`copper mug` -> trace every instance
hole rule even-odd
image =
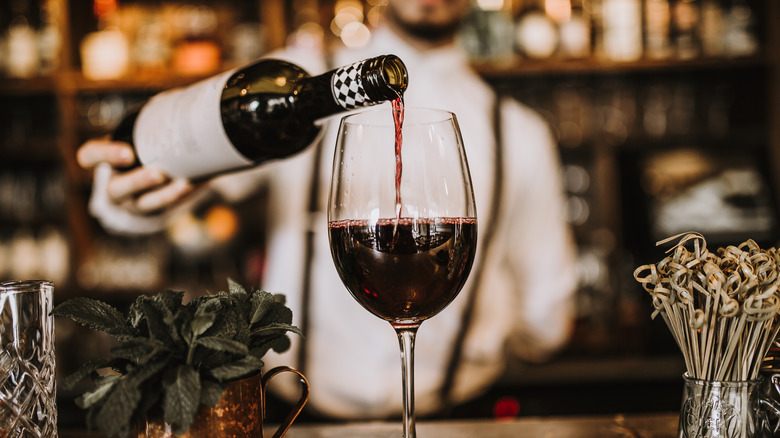
[[[263,437],[263,423],[266,413],[266,402],[265,397],[267,385],[272,378],[282,373],[290,372],[299,376],[302,389],[300,397],[287,416],[274,433],[273,438],[278,438],[284,435],[301,412],[308,399],[310,388],[307,380],[302,373],[292,368],[281,366],[272,369],[263,375],[259,373],[251,377],[229,383],[221,399],[215,407],[201,407],[197,413],[194,421],[189,430],[183,435],[175,435],[170,425],[166,423],[159,417],[153,418],[148,416],[139,426],[137,432],[137,438],[230,438]]]

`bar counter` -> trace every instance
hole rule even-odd
[[[506,421],[474,420],[418,421],[417,430],[419,438],[610,438],[675,438],[677,433],[678,413],[644,414],[568,417],[529,417]],[[336,424],[319,425],[315,424],[295,424],[284,436],[288,438],[400,438],[403,432],[400,421],[396,423],[385,422]],[[87,434],[83,431],[69,430],[61,430],[58,438],[99,438],[99,434]],[[266,437],[273,437],[274,428],[268,427],[265,432]]]
[[[483,420],[451,420],[430,422],[418,421],[417,433],[420,438],[593,438],[621,437],[664,438],[676,438],[678,419],[678,413],[672,414],[646,414],[570,417],[531,417],[505,421]],[[303,424],[292,427],[284,437],[290,438],[400,438],[402,434],[401,423],[384,423],[371,423],[319,426]]]

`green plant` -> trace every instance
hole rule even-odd
[[[100,430],[106,436],[126,436],[146,413],[158,409],[177,434],[182,434],[188,430],[200,405],[213,406],[220,400],[228,382],[256,374],[263,366],[262,358],[270,349],[280,353],[290,348],[289,331],[301,335],[299,328],[291,325],[293,312],[285,306],[285,297],[258,290],[250,292],[229,279],[229,290],[204,296],[183,304],[183,292],[166,290],[152,296],[139,296],[131,306],[126,316],[115,308],[101,301],[87,298],[73,298],[57,306],[52,313],[56,316],[67,317],[84,326],[109,334],[119,342],[111,350],[112,358],[87,362],[76,372],[60,383],[63,388],[71,388],[86,377],[91,377],[95,387],[76,399],[76,403],[87,411],[87,426]]]

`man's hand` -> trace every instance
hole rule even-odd
[[[172,180],[160,170],[149,167],[138,167],[131,170],[115,172],[108,183],[107,190],[109,199],[116,204],[140,214],[148,214],[174,206],[179,201],[194,190],[194,186],[190,182],[183,180]],[[107,163],[116,169],[122,169],[132,165],[135,161],[135,155],[131,146],[122,142],[115,142],[105,139],[99,139],[89,140],[81,146],[77,152],[77,160],[80,166],[86,169],[91,169],[102,163]]]

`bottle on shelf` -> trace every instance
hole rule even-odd
[[[643,53],[642,28],[642,9],[640,0],[602,0],[602,48],[607,59],[620,62],[635,61],[641,58]]]
[[[744,0],[733,0],[731,4],[725,19],[724,40],[725,50],[727,55],[733,57],[755,55],[759,49],[759,44],[758,37],[755,32],[755,14],[752,10],[750,4]]]
[[[222,54],[221,47],[216,38],[216,32],[219,24],[216,10],[206,4],[194,5],[185,4],[179,7],[175,15],[174,22],[175,27],[181,35],[180,40],[174,47],[172,59],[172,70],[179,74],[196,76],[212,74],[220,68]]]
[[[320,130],[319,119],[360,107],[372,105],[401,97],[407,86],[408,76],[405,64],[395,55],[384,55],[362,61],[313,77],[300,67],[285,61],[268,59],[206,79],[189,86],[167,91],[154,96],[137,110],[127,115],[114,132],[114,139],[133,144],[140,165],[153,165],[175,178],[196,179],[250,167],[270,160],[287,157],[304,149],[316,140]]]
[[[591,55],[591,19],[585,5],[585,0],[575,0],[570,2],[571,6],[571,13],[567,16],[559,23],[560,45],[559,49],[561,53],[565,58],[574,59],[586,58]]]
[[[120,20],[119,11],[119,5],[117,0],[93,0],[93,13],[97,21],[97,30],[84,36],[79,45],[79,51],[81,59],[81,66],[84,77],[90,80],[110,80],[117,79],[128,73],[130,65],[130,50],[128,38],[122,31],[118,25]]]
[[[671,23],[671,14],[669,0],[646,0],[644,4],[644,23],[645,53],[648,58],[653,59],[668,59],[671,55],[670,29]]]
[[[697,58],[701,55],[700,22],[700,2],[695,0],[677,0],[672,3],[671,9],[672,25],[672,43],[676,51],[677,59],[686,60]]]
[[[721,0],[703,0],[701,6],[701,29],[700,33],[702,54],[707,57],[718,57],[724,55],[725,47],[724,48],[725,38],[724,36],[726,28],[725,11]]]
[[[43,0],[40,5],[40,25],[38,31],[37,40],[39,63],[39,74],[50,74],[57,70],[60,65],[60,54],[62,47],[62,36],[59,29],[61,25],[59,18],[59,4],[52,0]]]
[[[6,72],[10,77],[23,78],[29,78],[34,76],[38,73],[39,65],[39,59],[37,45],[37,38],[35,29],[30,25],[27,19],[24,15],[18,15],[13,20],[8,28],[5,55],[6,60],[5,63]]]
[[[514,29],[511,14],[502,0],[479,1],[465,19],[459,33],[459,41],[472,59],[477,62],[498,65],[507,65],[512,63],[514,54],[513,35]]]
[[[172,35],[171,26],[165,21],[162,11],[163,6],[150,6],[145,9],[140,9],[140,22],[136,29],[131,30],[132,36],[130,65],[141,74],[160,74],[166,71],[172,50]]]
[[[521,13],[517,20],[515,32],[515,37],[517,45],[520,51],[526,58],[539,60],[550,58],[558,49],[560,43],[557,25],[546,12],[544,6],[544,1],[535,1],[529,3]]]

